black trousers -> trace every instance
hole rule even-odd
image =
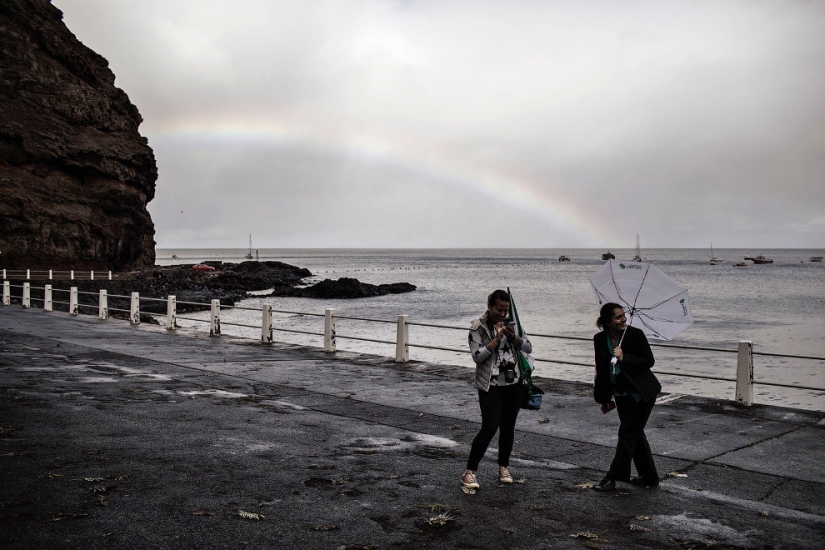
[[[467,470],[476,470],[496,432],[499,431],[499,449],[498,462],[499,466],[509,466],[509,461],[514,441],[515,426],[524,390],[524,385],[520,383],[507,386],[491,386],[487,392],[479,390],[479,401],[482,417],[482,426],[472,443],[471,449],[467,464]]]
[[[635,464],[636,470],[639,477],[647,481],[658,481],[658,475],[648,441],[644,433],[645,426],[654,406],[655,400],[637,402],[631,395],[615,398],[620,424],[615,455],[607,475],[612,480],[625,482],[629,481],[631,472],[631,461]]]

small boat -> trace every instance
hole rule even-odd
[[[750,254],[746,254],[743,259],[746,260],[753,260],[753,258]]]
[[[760,254],[753,258],[752,260],[754,264],[770,264],[774,263],[774,260],[765,256]]]
[[[245,256],[246,259],[251,260],[254,258],[252,253],[251,238],[251,233],[249,236],[249,248],[248,252]]]
[[[711,253],[710,264],[713,265],[717,265],[717,264],[725,261],[725,260],[716,256],[715,256],[712,243],[711,244]]]
[[[811,258],[810,256],[810,261],[813,262],[818,263],[822,263],[823,261],[823,256],[812,256]]]
[[[558,259],[559,262],[569,262],[570,260],[570,258],[569,257],[565,255],[561,255]]]
[[[746,267],[748,264],[745,262],[739,262],[735,264],[733,264],[737,267]]]
[[[174,254],[172,256],[173,259],[177,259],[178,257],[178,255]]]
[[[607,252],[602,254],[602,260],[604,260],[615,259],[615,255],[614,255],[608,250]]]
[[[640,253],[639,235],[637,233],[636,235],[636,240],[635,257],[634,255],[633,261],[639,262],[643,261],[640,255]]]

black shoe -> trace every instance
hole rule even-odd
[[[634,477],[629,480],[630,485],[645,486],[649,488],[653,488],[658,487],[659,483],[658,479],[645,480],[644,478],[638,477]]]
[[[607,492],[611,491],[615,489],[615,481],[605,476],[598,484],[593,487],[594,490],[601,492]]]

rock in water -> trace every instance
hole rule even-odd
[[[315,298],[326,298],[347,299],[379,296],[414,291],[417,287],[408,283],[397,283],[380,285],[376,286],[368,283],[363,283],[356,279],[344,277],[335,281],[327,279],[308,287],[280,292],[276,291],[271,295],[288,295]]]
[[[157,172],[153,151],[137,130],[143,118],[124,92],[114,85],[115,78],[105,59],[79,42],[62,21],[62,12],[45,0],[3,0],[0,10],[0,199],[0,261],[5,268],[104,269],[121,270],[154,265],[154,227],[146,206],[154,197]]]

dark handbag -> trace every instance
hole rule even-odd
[[[612,400],[613,396],[612,386],[608,376],[598,374],[598,369],[597,367],[593,390],[594,399],[597,403],[602,404],[610,402]]]
[[[525,389],[520,406],[520,408],[530,410],[540,410],[542,402],[542,396],[544,392],[537,386],[535,384],[530,383],[530,385],[525,384]],[[531,394],[531,387],[532,389],[532,397]]]

